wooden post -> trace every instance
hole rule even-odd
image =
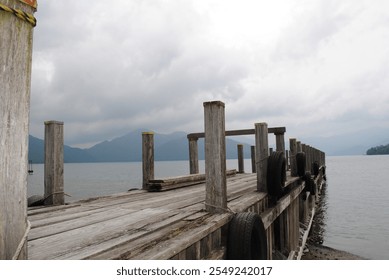
[[[285,156],[285,146],[284,133],[277,133],[275,134],[276,142],[276,151],[280,151],[284,153]]]
[[[64,162],[63,149],[64,145],[63,122],[53,121],[45,121],[45,148],[44,152],[45,156],[44,175],[44,195],[45,199],[44,204],[47,205],[61,205],[65,204],[64,195]]]
[[[0,10],[0,120],[0,237],[0,259],[27,259],[27,248],[26,243],[28,231],[27,212],[27,179],[28,157],[28,144],[31,72],[33,37],[33,24],[16,16],[16,14],[8,11]],[[36,9],[17,0],[0,0],[0,4],[13,9],[18,9],[32,16]]]
[[[290,159],[290,164],[291,176],[297,176],[297,164],[296,160],[297,148],[297,142],[295,138],[290,138],[290,151],[289,155]]]
[[[256,168],[255,153],[255,146],[251,146],[251,159],[252,173],[256,173]]]
[[[154,133],[152,132],[143,132],[142,135],[142,172],[143,174],[142,189],[148,190],[147,184],[150,180],[154,179]]]
[[[244,173],[244,155],[243,148],[244,148],[243,144],[239,144],[237,145],[238,159],[238,173]]]
[[[198,150],[198,138],[190,138],[188,139],[189,143],[189,158],[190,170],[190,174],[198,174],[199,172]]]
[[[267,123],[255,123],[255,130],[256,152],[256,159],[257,181],[257,190],[261,192],[267,192],[267,162],[269,154],[268,139],[268,128]]]
[[[218,213],[225,212],[227,207],[226,173],[226,160],[225,137],[225,106],[223,102],[217,101],[203,103],[204,108],[205,144],[205,164],[206,186],[206,201],[205,199],[206,210],[211,213]]]
[[[286,164],[286,170],[290,170],[290,160],[289,151],[287,150],[285,150]]]
[[[296,142],[297,146],[297,152],[302,152],[302,146],[301,141],[298,141]]]

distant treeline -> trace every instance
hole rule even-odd
[[[389,144],[387,145],[382,145],[375,147],[373,147],[367,150],[366,154],[369,155],[380,155],[389,154]]]

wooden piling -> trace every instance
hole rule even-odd
[[[290,148],[289,156],[290,160],[290,164],[291,176],[297,176],[297,164],[296,160],[297,148],[297,142],[295,138],[290,138],[290,144],[289,142]]]
[[[256,152],[256,159],[257,181],[257,190],[263,192],[267,192],[267,162],[269,154],[268,137],[268,127],[267,123],[255,123],[255,130]]]
[[[193,138],[188,138],[189,144],[189,162],[190,168],[189,166],[190,172],[190,174],[198,174],[199,172],[198,150],[198,138],[191,137]]]
[[[26,239],[28,231],[27,212],[27,179],[28,157],[28,144],[30,92],[33,33],[33,25],[27,21],[20,18],[14,13],[0,9],[0,63],[1,67],[0,82],[1,87],[0,92],[0,206],[0,259],[27,259]],[[0,0],[0,4],[9,8],[18,9],[32,16],[36,9],[16,0]]]
[[[63,151],[64,143],[63,126],[64,122],[54,121],[45,121],[45,148],[44,152],[45,156],[44,177],[44,199],[45,197],[44,205],[61,205],[65,204],[64,193],[64,162]]]
[[[243,152],[244,147],[243,144],[239,144],[237,145],[238,159],[238,173],[242,173],[246,172],[244,170],[244,150]]]
[[[142,189],[148,189],[147,184],[150,180],[154,179],[154,133],[152,132],[143,132],[142,135],[142,172],[143,176],[142,185]]]
[[[205,200],[206,210],[211,213],[218,213],[225,212],[227,207],[226,173],[226,160],[225,137],[225,106],[223,102],[218,101],[204,102],[204,114],[205,148],[205,164],[206,186],[206,198]]]
[[[256,169],[255,154],[255,146],[251,146],[251,159],[252,173],[256,173]]]

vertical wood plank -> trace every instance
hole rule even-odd
[[[142,172],[143,174],[142,189],[148,189],[147,184],[150,180],[154,179],[154,133],[152,132],[143,132],[142,135]]]
[[[198,174],[199,172],[198,150],[198,139],[196,138],[190,138],[188,139],[189,143],[189,156],[190,174]]]
[[[268,127],[267,123],[255,123],[255,130],[256,152],[256,159],[257,181],[257,190],[263,192],[267,192],[267,162],[269,154],[268,137]]]
[[[251,159],[252,173],[256,173],[256,169],[255,154],[255,146],[251,146]]]
[[[296,161],[297,147],[297,142],[295,138],[290,138],[290,153],[289,151],[290,164],[291,176],[295,177],[296,175],[297,177],[297,165]]]
[[[19,18],[12,13],[0,10],[0,63],[1,67],[0,82],[0,259],[27,259],[26,241],[19,253],[15,255],[17,249],[26,231],[27,225],[27,181],[28,151],[31,73],[33,40],[33,28],[31,24]],[[16,0],[1,0],[0,3],[12,8],[21,10],[32,15],[35,9]]]
[[[242,173],[246,172],[244,170],[244,150],[243,152],[244,147],[243,144],[239,144],[237,145],[238,161],[238,173]]]
[[[206,198],[205,202],[207,211],[211,213],[220,213],[226,211],[227,203],[226,174],[226,159],[225,136],[225,106],[223,102],[217,101],[213,101],[211,102],[205,102],[204,105],[205,149],[205,166],[206,188]]]
[[[44,178],[44,189],[45,205],[62,205],[65,203],[64,194],[64,166],[63,149],[64,145],[63,122],[55,121],[45,121],[45,155]]]

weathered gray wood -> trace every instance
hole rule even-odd
[[[265,211],[261,214],[261,217],[264,223],[265,229],[267,229],[275,220],[290,204],[301,192],[305,186],[302,184],[293,188],[293,190],[287,195],[283,197],[279,200],[275,206]]]
[[[215,101],[211,102],[205,102],[204,105],[205,149],[205,163],[206,185],[206,210],[212,213],[216,213],[225,212],[227,205],[226,172],[226,157],[225,134],[225,104],[219,101]]]
[[[289,151],[290,164],[291,176],[297,176],[297,164],[296,160],[297,148],[297,140],[294,138],[290,138],[290,153]]]
[[[302,145],[301,141],[297,141],[296,143],[297,147],[297,152],[302,152]]]
[[[44,178],[44,191],[45,205],[61,205],[65,204],[64,187],[64,164],[63,151],[64,145],[63,122],[55,121],[45,121],[45,155]]]
[[[256,152],[256,159],[257,181],[257,190],[263,192],[267,192],[267,180],[266,182],[267,174],[267,162],[269,154],[268,137],[268,130],[267,123],[255,123],[255,130]]]
[[[33,28],[31,24],[19,18],[15,14],[1,10],[0,15],[0,63],[1,67],[0,82],[0,206],[0,259],[26,259],[26,247],[23,238],[28,228],[26,215],[27,201],[28,134],[29,128],[31,65],[32,65]],[[13,0],[0,0],[0,3],[10,8],[15,8],[31,14],[35,11],[32,7],[23,4],[19,1]],[[22,246],[17,254],[18,245]]]
[[[252,173],[256,173],[256,169],[255,154],[255,146],[251,146],[251,159]]]
[[[152,132],[143,132],[142,135],[142,175],[143,173],[142,187],[143,189],[147,189],[147,184],[149,180],[154,179],[154,133]]]
[[[237,145],[238,161],[238,173],[243,173],[245,172],[244,167],[244,150],[243,152],[244,147],[243,144],[239,144]]]
[[[251,135],[255,135],[255,129],[243,129],[239,130],[229,130],[225,132],[225,136],[236,136]],[[268,128],[268,133],[271,134],[279,134],[287,132],[285,127],[270,127],[272,128]],[[193,139],[204,138],[204,133],[202,132],[198,133],[191,133],[187,135],[188,139]]]
[[[196,138],[190,138],[188,139],[189,143],[189,158],[190,170],[190,174],[195,174],[199,173],[198,153],[198,139]]]
[[[147,184],[147,189],[150,191],[162,191],[171,190],[184,187],[191,186],[204,182],[205,182],[206,178],[205,179],[205,174],[192,174],[190,175],[180,176],[168,178],[156,179],[150,180]],[[226,176],[233,176],[237,174],[237,172],[234,168],[233,170],[227,170],[226,172]]]

